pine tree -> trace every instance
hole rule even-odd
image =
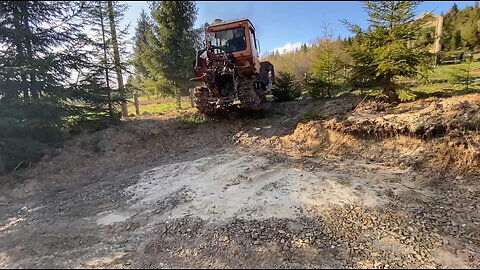
[[[458,13],[459,10],[458,7],[456,3],[455,2],[452,6],[452,7],[449,12],[453,13],[454,14]]]
[[[471,24],[464,27],[462,38],[465,42],[465,43],[468,48],[468,49],[473,50],[476,46],[480,45],[480,33],[478,23],[471,23]],[[480,20],[480,16],[474,16],[476,17],[474,21],[479,22]]]
[[[139,75],[142,79],[151,76],[147,69],[142,61],[142,57],[144,53],[144,51],[149,49],[148,46],[149,46],[148,42],[147,37],[152,34],[152,24],[146,12],[142,9],[141,14],[140,12],[140,17],[137,21],[137,25],[135,29],[134,44],[133,65],[135,70],[135,74]]]
[[[139,92],[152,92],[147,90],[145,86],[145,81],[152,77],[150,73],[147,69],[144,62],[143,62],[145,51],[151,50],[149,45],[147,37],[152,34],[152,24],[146,12],[142,9],[140,17],[137,21],[137,25],[135,29],[134,44],[134,51],[131,59],[131,63],[134,68],[134,78],[131,79],[131,84],[134,88],[134,103],[136,110],[137,116],[139,113],[139,107],[138,98]]]
[[[450,48],[454,50],[460,48],[462,46],[461,41],[462,41],[461,34],[460,30],[457,30],[453,32],[453,35],[450,44]]]
[[[442,37],[442,46],[444,50],[449,51],[449,50],[464,49],[474,50],[475,48],[480,47],[480,38],[477,37],[480,33],[480,9],[477,2],[474,6],[468,6],[460,11],[455,3],[450,10],[444,15],[444,27]]]
[[[62,128],[66,128],[79,119],[86,116],[98,119],[104,117],[104,106],[106,99],[100,83],[95,76],[77,76],[77,80],[72,78],[72,73],[95,71],[96,66],[92,65],[92,55],[88,49],[92,42],[84,33],[84,17],[88,3],[84,2],[0,1],[0,40],[2,47],[0,55],[0,171],[4,172],[28,163],[38,161],[45,149],[60,146],[63,140]]]
[[[413,21],[415,8],[420,3],[413,1],[365,1],[364,6],[369,16],[370,29],[364,32],[358,25],[354,25],[344,21],[351,31],[355,34],[359,42],[349,47],[353,63],[353,70],[354,78],[381,85],[383,88],[383,96],[391,102],[399,98],[396,92],[395,78],[399,76],[413,77],[417,75],[419,71],[418,66],[427,64],[429,54],[428,49],[424,46],[415,45],[414,42],[416,40],[420,23],[419,21]]]
[[[274,100],[277,102],[290,101],[300,97],[301,95],[301,89],[293,74],[289,72],[285,71],[280,71],[275,83],[274,87],[272,90],[272,95],[274,96]]]
[[[198,43],[198,32],[193,28],[197,13],[197,9],[194,1],[174,1],[170,2],[164,1],[152,1],[151,5],[152,9],[153,27],[152,34],[147,37],[148,43],[151,45],[150,50],[144,52],[143,57],[143,62],[148,71],[153,75],[151,82],[153,87],[164,93],[181,95],[181,91],[186,92],[192,84],[189,80],[193,75],[192,63],[195,57],[195,48]]]
[[[313,63],[312,74],[310,78],[307,82],[307,87],[311,96],[316,97],[323,97],[325,92],[328,97],[331,97],[331,92],[338,87],[342,78],[343,68],[346,65],[341,61],[339,53],[334,52],[334,42],[328,28],[325,25],[324,30],[324,38],[319,40],[319,50],[318,50]],[[339,39],[336,41],[337,45],[340,41]]]

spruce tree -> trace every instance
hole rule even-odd
[[[393,101],[397,99],[395,79],[400,76],[413,77],[419,73],[418,65],[427,65],[428,56],[430,55],[426,46],[420,46],[415,43],[420,25],[420,21],[414,21],[414,10],[420,2],[414,1],[365,1],[364,6],[369,16],[370,27],[365,32],[357,25],[344,21],[351,31],[356,35],[358,42],[348,48],[352,58],[353,70],[354,78],[383,86],[383,96],[388,100]]]
[[[89,49],[90,39],[85,35],[84,16],[89,2],[0,1],[0,40],[2,47],[0,55],[0,171],[4,172],[38,160],[47,148],[61,146],[64,131],[71,123],[86,115],[102,117],[104,109],[105,97],[99,81],[93,77],[79,76],[75,79],[72,74],[91,71],[96,68],[92,63],[92,55]]]
[[[176,94],[180,95],[180,91],[186,92],[192,84],[189,80],[193,75],[193,70],[192,63],[195,57],[195,48],[198,43],[198,32],[193,28],[197,13],[197,9],[194,1],[151,1],[153,28],[151,33],[147,38],[149,46],[143,53],[142,62],[148,71],[152,76],[151,80],[146,82],[147,88],[152,87],[160,92],[167,94]]]
[[[274,87],[272,90],[272,95],[274,96],[274,100],[277,102],[289,101],[297,99],[301,96],[301,89],[293,74],[287,71],[280,71],[275,83]]]
[[[332,91],[338,87],[343,76],[343,69],[345,65],[341,60],[338,54],[335,53],[333,46],[334,46],[334,42],[330,33],[328,27],[324,26],[324,38],[319,41],[319,48],[315,56],[313,64],[311,77],[309,79],[306,84],[309,94],[314,97],[322,97],[326,95],[331,98]],[[338,40],[337,43],[341,41]]]
[[[148,35],[151,35],[152,25],[148,16],[146,12],[142,9],[140,17],[137,21],[137,26],[135,27],[134,46],[134,51],[130,61],[133,66],[134,70],[134,76],[129,80],[131,88],[134,92],[134,103],[136,110],[137,116],[139,113],[139,109],[138,96],[140,92],[151,92],[146,89],[144,82],[152,77],[150,73],[145,66],[143,60],[145,51],[150,49],[147,38]]]

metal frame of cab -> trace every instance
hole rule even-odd
[[[255,71],[259,71],[260,68],[259,57],[257,50],[256,35],[255,29],[253,25],[249,19],[238,19],[238,20],[219,22],[209,26],[205,28],[205,38],[208,33],[231,29],[235,27],[243,27],[245,31],[245,34],[247,46],[245,50],[241,51],[233,52],[232,53],[235,58],[235,65],[240,68],[243,66],[253,68],[251,67],[255,67]],[[206,43],[207,47],[212,43],[206,37]],[[251,29],[253,33],[254,40],[252,42],[250,31]],[[251,45],[254,44],[254,46]]]

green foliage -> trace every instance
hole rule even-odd
[[[398,96],[400,101],[402,101],[402,102],[415,100],[417,96],[414,92],[407,89],[399,89],[398,92]]]
[[[204,124],[206,123],[206,119],[203,117],[199,115],[190,115],[180,118],[180,122],[182,123],[184,127],[189,128]]]
[[[460,29],[459,31],[458,29],[454,31],[451,39],[450,48],[454,50],[459,49],[462,45],[462,39]]]
[[[443,26],[442,43],[443,50],[449,51],[461,49],[465,49],[474,50],[480,48],[480,9],[477,2],[474,6],[468,6],[462,10],[459,10],[455,3],[452,7],[444,16]]]
[[[5,164],[0,164],[0,170],[6,172],[11,170],[21,163],[25,165],[29,163],[37,162],[45,151],[53,147],[57,147],[61,145],[63,140],[63,136],[61,131],[62,123],[60,119],[67,112],[60,110],[55,100],[43,100],[32,100],[24,101],[20,100],[13,102],[0,102],[0,159]]]
[[[474,69],[473,69],[471,63],[472,65],[472,58],[470,58],[466,61],[465,65],[456,67],[451,73],[450,71],[450,78],[449,82],[453,84],[457,84],[462,86],[462,90],[466,92],[472,91],[473,90],[477,90],[479,87],[478,83],[475,83],[478,76],[474,76],[474,71],[478,71]]]
[[[198,47],[200,31],[193,28],[197,13],[197,9],[194,1],[152,1],[151,6],[152,21],[150,21],[144,13],[138,22],[135,40],[136,44],[134,62],[136,66],[135,72],[141,76],[141,85],[147,93],[158,94],[173,95],[179,91],[186,93],[189,87],[194,84],[188,80],[194,76],[192,66],[195,56],[195,48]]]
[[[333,42],[327,34],[325,39],[319,41],[319,49],[316,54],[314,60],[311,77],[307,79],[306,83],[307,93],[313,97],[323,97],[327,94],[328,98],[332,96],[332,91],[338,89],[344,78],[344,69],[346,65],[341,59],[341,55],[344,51],[342,49],[335,51]]]
[[[414,42],[418,37],[420,22],[413,21],[414,15],[414,9],[419,2],[411,1],[366,1],[364,4],[370,19],[370,26],[368,30],[364,32],[359,26],[345,22],[352,32],[356,34],[356,41],[348,48],[352,57],[352,70],[353,80],[376,85],[381,85],[383,88],[383,96],[390,101],[396,100],[399,96],[396,92],[395,78],[399,76],[410,77],[415,77],[419,72],[418,66],[423,65],[427,66],[429,54],[427,47]]]
[[[285,71],[280,71],[273,89],[272,90],[272,95],[274,96],[274,100],[277,102],[289,101],[297,99],[301,96],[301,89],[293,74]]]
[[[159,103],[141,106],[140,109],[140,113],[162,114],[171,111],[177,111],[176,106],[176,98],[166,98]],[[189,98],[183,98],[181,102],[182,108],[187,108],[190,106],[190,102]]]
[[[45,152],[52,148],[61,146],[67,129],[76,123],[88,121],[89,117],[95,121],[107,118],[108,90],[100,75],[105,69],[94,60],[100,59],[97,54],[99,48],[97,43],[84,34],[85,26],[91,22],[91,11],[99,5],[90,2],[2,1],[0,5],[0,25],[2,49],[0,56],[0,173],[4,173],[23,165],[38,161]],[[72,74],[78,74],[76,80],[71,80]]]
[[[429,44],[433,44],[435,40],[435,27],[433,26],[431,27],[421,27],[419,30],[418,37],[416,41],[416,44],[422,46],[428,46]]]
[[[318,98],[322,98],[327,96],[331,97],[330,96],[329,90],[331,86],[327,85],[329,84],[323,80],[322,79],[315,76],[310,76],[306,78],[305,84],[306,94],[311,97]]]
[[[320,114],[316,111],[312,111],[308,113],[307,113],[302,117],[303,119],[308,121],[309,120],[322,120],[326,119],[326,116]]]

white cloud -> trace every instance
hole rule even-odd
[[[270,54],[273,53],[278,50],[279,54],[283,54],[294,51],[301,48],[302,44],[305,44],[300,42],[294,43],[293,44],[289,42],[288,43],[281,47],[277,47],[270,51],[266,51],[261,53],[260,57],[262,58],[266,57]],[[313,45],[307,43],[307,47],[311,47]]]
[[[279,54],[283,54],[294,51],[297,49],[300,49],[302,45],[303,44],[299,42],[292,44],[289,41],[288,43],[281,47],[277,47],[272,50],[272,52],[274,52],[278,50]]]

